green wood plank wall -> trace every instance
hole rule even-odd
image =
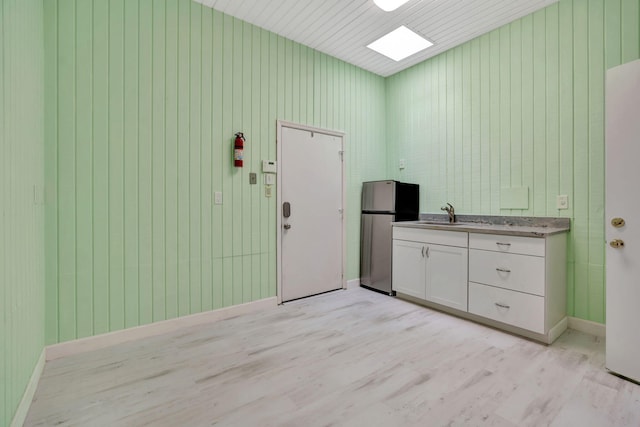
[[[44,347],[44,180],[44,57],[43,4],[41,0],[0,0],[0,255],[0,426],[9,426]]]
[[[568,315],[598,322],[605,322],[604,257],[604,78],[606,69],[640,57],[640,0],[562,0],[555,4],[470,41],[387,79],[387,113],[388,169],[397,178],[422,184],[421,212],[438,212],[442,203],[451,202],[460,213],[539,216],[564,216],[572,219],[568,253]],[[500,188],[529,186],[529,209],[507,210],[500,208]],[[556,210],[556,195],[569,195],[569,210]],[[397,167],[400,158],[407,159],[407,168],[401,171]]]
[[[276,118],[346,132],[348,261],[348,279],[359,275],[359,214],[360,182],[386,177],[385,113],[385,79],[188,0],[119,0],[97,1],[52,0],[45,2],[46,94],[46,153],[45,176],[53,196],[46,212],[46,341],[55,343],[269,297],[275,295],[276,235],[275,197],[265,198],[263,185],[248,185],[248,172],[260,172],[262,159],[275,159]],[[233,134],[239,130],[247,133],[245,168],[235,169],[231,163]],[[212,205],[212,192],[223,191],[224,205]]]

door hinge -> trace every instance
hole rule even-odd
[[[344,216],[344,209],[340,208],[339,210],[338,208],[338,211],[342,219]]]
[[[342,161],[344,160],[344,152],[345,151],[341,150],[338,152]]]

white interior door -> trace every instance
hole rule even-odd
[[[344,231],[343,226],[343,164],[342,159],[343,139],[341,135],[279,122],[278,156],[279,180],[278,198],[279,204],[280,253],[279,301],[284,302],[344,287],[343,274]]]
[[[606,92],[606,202],[605,206],[606,262],[606,366],[610,370],[640,382],[640,337],[637,330],[640,323],[640,231],[640,198],[637,187],[640,180],[640,169],[637,164],[640,157],[640,59],[614,68],[607,71]],[[616,218],[623,218],[626,225],[615,227],[611,222]],[[620,243],[624,241],[623,246],[613,247]]]

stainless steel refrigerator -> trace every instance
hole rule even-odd
[[[392,228],[391,223],[395,221],[404,221],[417,220],[419,213],[419,186],[415,184],[404,183],[392,180],[364,182],[362,190],[361,245],[360,280],[363,287],[393,295],[391,279],[392,257]]]

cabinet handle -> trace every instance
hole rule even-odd
[[[496,301],[495,305],[501,308],[510,309],[510,306],[505,304],[497,303]]]
[[[429,258],[430,247],[427,247],[426,250],[426,257]]]
[[[498,268],[495,269],[499,272],[501,272],[510,273],[511,271],[510,269]]]
[[[423,259],[425,256],[425,247],[423,246],[421,251]]]
[[[497,245],[502,246],[511,246],[511,243],[508,243],[496,242]]]

